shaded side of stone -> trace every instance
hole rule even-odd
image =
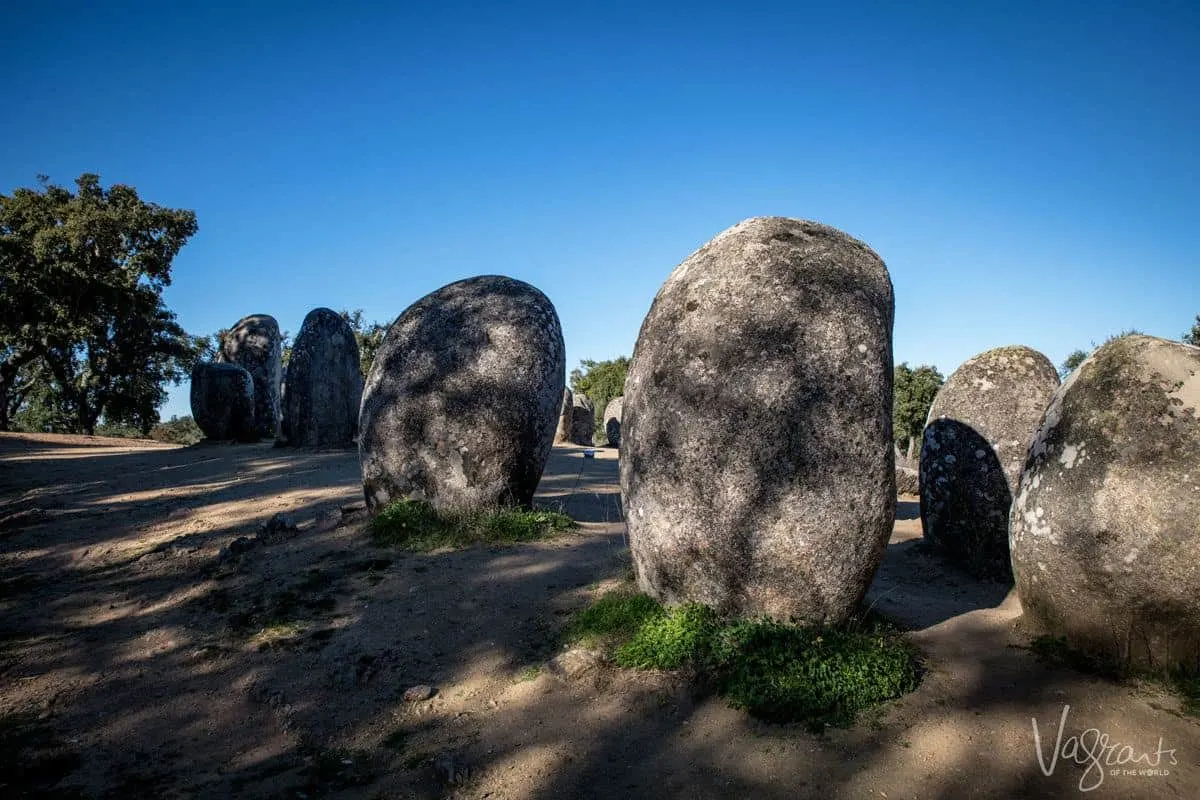
[[[341,315],[331,309],[319,308],[307,314],[295,341],[287,368],[286,390],[283,394],[282,434],[289,445],[304,447],[350,446],[356,436],[363,384],[360,368],[359,350],[353,329]]]
[[[254,382],[255,416],[255,431],[259,438],[277,438],[281,431],[282,338],[277,321],[271,315],[249,315],[238,321],[225,337],[217,357],[217,362],[241,365],[249,372]]]
[[[191,374],[190,401],[192,416],[207,439],[219,441],[254,441],[257,437],[254,422],[254,387],[251,375],[245,368],[234,364],[200,362],[195,365]]]

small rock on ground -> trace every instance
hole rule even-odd
[[[437,692],[434,688],[428,685],[417,685],[406,690],[404,694],[404,700],[410,702],[418,702],[426,700],[432,697]]]
[[[557,677],[563,680],[573,680],[599,667],[602,662],[602,656],[597,652],[581,648],[575,648],[559,655],[550,661],[548,665],[549,671]]]

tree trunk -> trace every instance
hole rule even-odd
[[[916,456],[915,452],[916,446],[916,437],[910,437],[908,442],[907,459],[910,462],[914,461]]]
[[[30,350],[20,354],[12,356],[6,361],[0,365],[0,430],[9,431],[11,423],[10,404],[13,393],[17,391],[17,384],[21,369],[37,357],[37,351]],[[22,388],[28,389],[28,385]]]

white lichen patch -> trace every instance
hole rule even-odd
[[[974,378],[972,382],[976,388],[977,388],[981,391],[988,391],[996,387],[996,384],[992,381],[985,377]]]
[[[1081,458],[1082,454],[1080,446],[1073,444],[1066,444],[1063,448],[1058,460],[1060,464],[1062,464],[1068,469],[1073,468],[1078,460],[1082,460]]]

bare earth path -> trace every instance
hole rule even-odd
[[[418,555],[374,548],[364,528],[355,452],[294,452],[265,445],[173,447],[91,438],[0,434],[0,797],[497,798],[731,798],[1200,797],[1200,722],[1178,713],[1179,700],[1154,686],[1121,686],[1037,662],[1016,627],[1020,604],[1001,587],[975,583],[922,552],[914,498],[900,498],[894,537],[867,601],[908,628],[926,656],[928,672],[920,689],[855,727],[815,736],[798,727],[761,724],[690,688],[680,676],[601,668],[564,680],[544,668],[566,616],[621,579],[629,569],[618,503],[615,450],[584,460],[580,448],[557,448],[539,490],[539,503],[562,506],[584,524],[578,532],[535,545]],[[1138,756],[1162,750],[1158,776],[1137,775],[1146,763],[1095,767],[1086,756],[1098,735]],[[1076,760],[1060,758],[1048,777],[1039,765],[1031,718],[1037,718],[1048,768],[1065,704],[1070,705],[1062,745],[1085,733]],[[293,515],[301,530],[258,536],[259,526],[278,511]],[[406,702],[403,691],[420,683],[437,688],[431,699]],[[221,554],[238,536],[252,539],[240,555]]]

